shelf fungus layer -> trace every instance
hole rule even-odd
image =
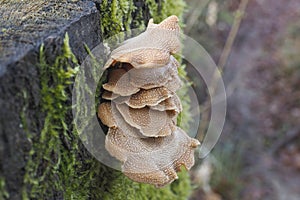
[[[180,171],[181,166],[183,166],[187,169],[190,169],[194,163],[194,150],[199,144],[198,140],[189,137],[184,131],[177,127],[170,136],[154,138],[153,137],[143,138],[136,138],[128,136],[124,131],[119,128],[110,128],[106,137],[106,148],[110,153],[112,155],[123,162],[122,170],[130,179],[140,182],[144,182],[152,184],[158,187],[163,186],[178,178],[176,172]]]
[[[179,21],[176,16],[170,16],[159,24],[154,24],[152,20],[149,21],[146,31],[135,37],[127,40],[120,45],[119,47],[112,51],[109,59],[105,65],[104,70],[114,65],[115,63],[120,62],[125,63],[129,63],[135,68],[152,68],[161,67],[167,64],[170,60],[170,54],[174,54],[180,51],[180,40],[179,36],[180,32]]]
[[[139,35],[124,42],[111,53],[110,57],[104,67],[108,72],[108,81],[103,86],[102,102],[98,108],[98,116],[103,124],[108,126],[108,131],[105,141],[105,146],[110,155],[122,162],[122,170],[124,174],[134,181],[152,184],[158,187],[162,187],[178,178],[177,173],[183,165],[188,171],[194,164],[194,150],[200,144],[198,140],[190,137],[181,129],[177,125],[177,116],[182,110],[182,106],[179,98],[175,93],[182,86],[182,82],[179,78],[177,68],[179,67],[179,63],[172,55],[180,50],[178,17],[174,16],[170,16],[159,24],[154,24],[152,20],[149,21],[146,31]]]

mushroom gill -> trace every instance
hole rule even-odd
[[[169,135],[174,131],[176,126],[174,123],[173,119],[176,114],[175,112],[171,112],[167,111],[164,112],[151,109],[149,107],[145,107],[138,109],[134,109],[130,107],[125,104],[116,104],[117,109],[121,114],[126,122],[131,125],[131,126],[136,128],[139,129],[142,134],[147,137],[160,137]]]
[[[104,84],[103,85],[102,87],[106,90],[122,96],[128,96],[133,94],[139,91],[141,89],[132,86],[129,81],[129,75],[125,69],[119,68],[118,69],[114,69],[109,72],[108,77],[108,82]]]
[[[122,116],[117,109],[115,103],[113,102],[102,102],[98,107],[98,116],[102,123],[110,128],[117,128],[117,127],[121,129],[125,132],[132,137],[137,137],[139,138],[144,137],[139,131],[137,128],[136,130],[125,121]]]
[[[112,108],[111,107],[111,103],[109,102],[103,102],[105,103],[101,103],[98,107],[98,118],[100,119],[103,124],[109,127],[117,127],[117,124],[116,119],[118,116],[113,114]]]
[[[108,82],[102,85],[106,91],[114,93],[114,98],[119,95],[124,96],[129,96],[136,93],[141,89],[149,90],[150,89],[163,86],[167,88],[173,92],[177,91],[182,85],[182,82],[179,77],[177,71],[178,65],[178,61],[172,56],[169,63],[165,66],[154,68],[145,68],[139,69],[133,68],[130,64],[126,63],[122,63],[118,66],[122,68],[114,68],[109,71],[108,78]],[[106,99],[110,99],[107,92],[103,94]]]
[[[120,95],[115,94],[112,92],[105,90],[104,91],[102,95],[102,98],[108,100],[113,100],[119,97]]]
[[[146,106],[155,106],[159,104],[161,102],[173,96],[175,94],[172,92],[164,87],[157,87],[159,88],[154,88],[147,90],[142,89],[138,92],[137,93],[132,95],[125,100],[124,103],[126,103],[129,107],[134,108],[142,108]]]
[[[127,135],[125,132],[118,128],[110,128],[106,137],[106,148],[110,153],[112,155],[123,162],[122,169],[125,175],[126,175],[133,180],[140,182],[144,182],[152,184],[158,187],[164,186],[178,178],[176,172],[180,171],[181,166],[183,166],[187,169],[190,169],[194,163],[194,149],[199,145],[199,141],[188,136],[184,131],[177,127],[173,134],[169,136],[156,138],[133,138]]]
[[[105,146],[110,155],[118,159],[122,164],[122,172],[132,180],[155,185],[157,187],[162,187],[178,178],[177,173],[183,165],[188,170],[194,165],[194,150],[200,144],[198,140],[192,138],[176,125],[178,115],[182,110],[182,106],[179,98],[175,93],[183,85],[177,71],[179,64],[172,54],[178,52],[180,48],[178,17],[174,16],[170,16],[159,24],[154,24],[152,19],[149,22],[146,31],[135,37],[124,42],[117,48],[113,50],[103,69],[108,69],[108,82],[102,85],[104,90],[102,96],[103,101],[98,108],[98,116],[104,125],[108,126],[108,131],[105,141]]]
[[[151,108],[151,109],[160,111],[173,110],[178,113],[180,113],[182,110],[182,106],[179,98],[175,93],[174,95],[169,98],[168,98],[163,101],[162,101],[158,104],[154,106],[149,107]]]

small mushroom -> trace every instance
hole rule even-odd
[[[200,144],[198,140],[191,138],[182,130],[178,127],[170,136],[155,138],[133,138],[129,136],[125,132],[118,128],[110,128],[105,141],[106,148],[111,155],[123,162],[122,171],[130,178],[135,181],[149,183],[161,187],[177,179],[177,175],[176,172],[180,171],[180,167],[183,166],[187,169],[190,169],[194,163],[194,149]]]
[[[176,126],[173,119],[176,117],[176,113],[167,111],[163,112],[155,110],[153,110],[148,107],[141,108],[139,109],[135,109],[131,108],[125,104],[116,104],[117,109],[121,114],[122,115],[124,120],[133,127],[139,129],[142,134],[147,137],[161,137],[169,135],[175,130]]]
[[[178,23],[178,18],[174,15],[167,18],[158,25],[154,25],[152,20],[149,21],[149,25],[146,31],[135,37],[127,40],[114,50],[112,52],[109,59],[105,64],[104,69],[106,69],[118,62],[129,63],[135,68],[146,68],[161,67],[167,64],[170,59],[170,55],[178,52],[180,48],[179,32],[180,30]]]

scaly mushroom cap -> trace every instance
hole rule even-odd
[[[140,89],[135,87],[130,84],[129,79],[129,74],[126,70],[122,68],[117,68],[119,69],[114,69],[109,73],[108,78],[108,82],[102,85],[102,87],[106,90],[122,96],[128,96],[133,94],[139,91]]]
[[[162,67],[154,68],[142,68],[138,69],[134,68],[128,71],[130,78],[130,84],[138,88],[146,89],[150,89],[155,87],[159,87],[163,86],[173,78],[173,76],[176,76],[178,72],[177,73],[177,69],[179,65],[178,61],[172,56],[170,58],[170,62],[166,65]]]
[[[102,97],[108,100],[112,100],[119,96],[129,96],[136,93],[141,89],[149,89],[164,86],[173,92],[177,90],[182,86],[182,82],[179,77],[177,71],[178,63],[172,55],[170,61],[166,66],[157,68],[148,68],[138,69],[132,68],[130,64],[126,63],[119,64],[122,68],[113,69],[109,72],[108,79],[107,83],[103,84],[103,88],[106,90]]]
[[[178,23],[179,19],[175,16],[171,16],[162,21],[159,25],[154,25],[152,21],[149,22],[149,26],[146,31],[135,37],[127,40],[114,50],[112,52],[109,59],[105,64],[104,69],[114,65],[117,62],[129,63],[135,68],[146,68],[161,67],[167,64],[170,59],[170,55],[178,52],[180,48],[179,33],[180,29]]]
[[[110,128],[119,128],[125,132],[128,136],[142,138],[140,137],[144,137],[140,132],[139,130],[132,127],[125,121],[117,109],[115,105],[115,103],[111,102],[103,102],[105,103],[101,103],[98,107],[98,116],[102,123]]]
[[[176,75],[172,76],[172,79],[165,84],[165,87],[174,92],[175,92],[180,89],[183,85],[183,83],[177,73]]]
[[[125,132],[118,128],[110,128],[106,138],[106,148],[111,155],[123,162],[122,171],[130,178],[135,181],[153,184],[159,187],[163,186],[171,182],[177,178],[176,172],[180,171],[180,167],[183,166],[187,169],[190,169],[194,163],[194,149],[200,144],[198,140],[191,138],[182,130],[178,127],[170,136],[155,138],[133,138],[129,136]]]
[[[147,29],[155,28],[159,27],[158,28],[164,29],[171,30],[177,33],[181,32],[180,31],[180,28],[178,24],[179,20],[177,16],[173,15],[169,17],[164,20],[159,24],[157,24],[157,25],[153,23],[153,19],[150,19],[148,23]]]
[[[173,110],[178,113],[180,113],[182,111],[182,107],[179,97],[175,94],[169,98],[166,99],[158,104],[154,106],[149,107],[151,108],[151,109],[160,111]]]
[[[102,98],[108,100],[113,100],[119,97],[120,95],[112,93],[112,92],[105,90],[104,91],[102,95]]]
[[[117,116],[115,117],[112,111],[111,104],[110,102],[103,102],[105,103],[101,103],[98,107],[98,113],[97,113],[99,118],[103,124],[109,127],[117,127],[117,123],[115,119],[116,119]]]
[[[133,127],[134,127],[140,130],[141,134],[147,137],[161,137],[169,135],[175,130],[176,126],[173,119],[176,117],[176,113],[168,111],[163,112],[155,110],[153,110],[148,107],[141,108],[139,109],[135,109],[131,108],[125,104],[116,104],[117,109],[121,114],[122,115],[124,120]]]
[[[143,89],[127,98],[125,101],[122,102],[126,103],[129,107],[134,108],[142,108],[146,106],[155,106],[166,99],[174,95],[174,93],[164,87],[157,87],[159,88],[154,88],[147,90],[143,90]]]

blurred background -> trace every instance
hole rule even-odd
[[[188,5],[188,10],[185,15],[185,34],[197,40],[210,54],[223,73],[223,78],[226,88],[228,108],[225,125],[220,139],[213,151],[206,159],[197,164],[192,173],[193,182],[196,189],[191,199],[224,200],[247,199],[282,200],[300,200],[300,46],[300,0],[225,0],[189,0]],[[203,86],[203,104],[207,101],[205,87]],[[205,116],[201,116],[204,121]]]

